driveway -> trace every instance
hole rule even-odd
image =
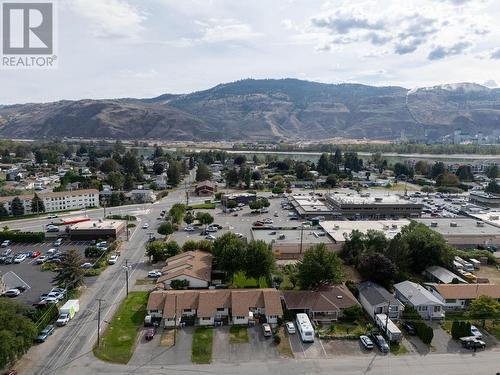
[[[300,359],[323,359],[328,357],[322,342],[322,341],[316,337],[314,343],[303,343],[301,339],[299,334],[293,334],[288,336],[290,341],[291,347],[295,358]]]
[[[215,332],[213,346],[213,353],[212,358],[214,363],[238,363],[252,361],[263,361],[276,359],[280,357],[271,338],[264,337],[260,326],[252,327],[248,328],[249,339],[249,343],[243,343],[231,344],[229,341],[229,326],[224,326],[215,328]]]
[[[130,366],[135,366],[139,367],[147,365],[180,365],[191,364],[192,344],[192,339],[195,329],[194,327],[185,327],[177,330],[176,344],[170,348],[162,347],[160,345],[160,340],[163,329],[159,329],[153,340],[147,341],[144,337],[146,329],[141,330],[135,351],[129,363]]]

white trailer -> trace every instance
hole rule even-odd
[[[375,314],[375,320],[376,324],[386,335],[388,339],[392,342],[400,342],[403,336],[402,333],[392,320],[388,318],[386,314]]]
[[[479,260],[472,258],[470,258],[469,261],[473,265],[475,269],[480,269],[481,263]]]
[[[297,329],[303,342],[314,342],[314,335],[315,335],[313,326],[312,325],[307,314],[303,313],[298,313],[296,317],[296,319]]]
[[[462,265],[464,270],[468,272],[473,272],[474,270],[474,266],[473,264],[466,261],[460,257],[456,256],[455,256],[454,260]]]

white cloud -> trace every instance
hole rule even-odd
[[[291,30],[294,26],[292,21],[289,19],[284,19],[280,21],[281,26],[285,29],[287,30]]]
[[[146,19],[146,14],[123,0],[75,0],[70,3],[73,10],[77,15],[85,18],[89,23],[89,28],[93,35],[100,38],[137,38],[143,29],[143,23]]]
[[[202,28],[202,36],[197,40],[210,43],[233,42],[247,42],[256,38],[263,36],[263,34],[258,32],[253,31],[250,25],[231,19],[225,19],[221,20],[217,19],[211,19],[206,22],[200,21],[195,22]]]

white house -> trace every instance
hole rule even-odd
[[[433,320],[438,319],[443,319],[445,314],[444,309],[444,303],[434,295],[422,286],[410,281],[405,281],[394,285],[395,291],[395,295],[403,304],[413,306],[420,316],[424,319],[429,319]]]
[[[365,311],[373,318],[378,314],[387,314],[391,320],[399,320],[401,311],[403,310],[403,304],[383,287],[375,283],[367,281],[362,283],[358,286],[359,294],[358,298]]]
[[[189,288],[208,288],[211,280],[212,262],[213,258],[211,254],[203,251],[196,250],[182,253],[167,259],[165,265],[162,269],[162,275],[158,280],[158,282],[163,283],[165,288],[169,288],[172,281],[177,280],[185,280],[189,282]]]

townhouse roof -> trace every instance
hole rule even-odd
[[[216,186],[214,182],[207,180],[199,182],[196,186],[196,189],[205,188],[203,187],[208,187],[213,189]]]
[[[171,257],[166,260],[166,264],[162,269],[163,275],[158,280],[158,282],[163,282],[182,276],[189,276],[201,280],[209,282],[211,279],[212,263],[213,256],[209,253],[198,250],[190,251]]]
[[[379,285],[372,282],[368,281],[362,283],[358,286],[359,294],[363,296],[372,306],[387,303],[395,304],[395,305],[399,304],[398,300],[390,293],[386,289]]]
[[[415,283],[407,280],[394,285],[394,288],[403,296],[414,306],[425,305],[444,305],[439,299],[421,285]]]
[[[430,266],[425,269],[425,273],[426,272],[431,275],[436,279],[445,284],[451,284],[455,279],[462,283],[466,284],[467,282],[462,278],[455,274],[449,270],[440,266]]]
[[[337,311],[354,306],[359,304],[354,296],[345,285],[337,285],[333,286],[327,286],[323,287],[318,290],[298,291],[283,291],[282,296],[288,309],[293,310],[301,310],[306,309],[319,312],[330,311]]]
[[[163,318],[171,318],[175,315],[180,316],[185,309],[195,309],[199,317],[213,316],[218,308],[228,308],[232,310],[232,314],[236,316],[247,316],[249,311],[254,308],[264,308],[267,315],[282,315],[282,310],[279,292],[275,289],[230,289],[208,290],[160,290],[152,292],[149,297],[147,307],[148,310],[163,310]]]
[[[475,299],[479,297],[484,295],[496,299],[500,299],[500,285],[492,284],[433,284],[432,287],[445,299]]]

